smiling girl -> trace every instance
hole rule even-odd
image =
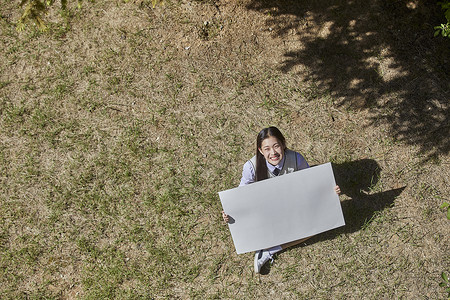
[[[256,155],[246,162],[243,167],[242,177],[239,186],[247,185],[255,182],[290,173],[310,167],[302,155],[291,150],[287,149],[285,139],[281,132],[275,127],[268,127],[260,131],[257,137],[257,143]],[[254,265],[255,273],[260,273],[261,268],[268,260],[272,260],[272,256],[276,253],[282,250],[300,243],[309,238],[305,238],[300,240],[295,241],[268,249],[259,250],[255,254]],[[222,213],[224,221],[228,223],[230,217],[224,212]],[[340,189],[337,185],[334,191],[339,195]]]

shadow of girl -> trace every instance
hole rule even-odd
[[[320,241],[332,239],[341,234],[356,232],[362,229],[367,223],[371,221],[376,214],[384,209],[393,205],[394,201],[401,193],[405,187],[374,193],[370,193],[376,188],[379,181],[381,169],[379,165],[375,160],[367,159],[337,164],[332,164],[336,182],[341,188],[342,194],[346,195],[350,198],[341,202],[343,212],[346,225],[342,227],[316,235],[305,242],[292,247],[290,249],[312,244]],[[260,274],[268,274],[270,271],[270,267],[266,267]],[[277,254],[288,250],[286,249]]]

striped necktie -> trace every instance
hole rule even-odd
[[[274,175],[277,176],[279,175],[280,171],[278,168],[275,168],[273,172]]]

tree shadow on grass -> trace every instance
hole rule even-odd
[[[295,41],[299,49],[291,49],[284,54],[285,59],[279,68],[284,72],[292,72],[298,65],[309,71],[307,77],[305,71],[298,74],[305,84],[319,87],[324,93],[331,94],[337,105],[357,109],[369,109],[372,117],[372,125],[387,124],[394,138],[411,145],[418,145],[427,158],[443,154],[448,154],[450,149],[450,92],[450,40],[433,37],[433,26],[443,23],[443,12],[435,1],[377,1],[309,0],[303,1],[283,0],[279,1],[251,0],[247,7],[270,16],[267,26],[272,28],[274,33],[283,39]]]
[[[347,195],[351,199],[341,202],[342,209],[346,225],[342,227],[319,234],[309,239],[304,243],[285,249],[281,253],[289,249],[301,247],[322,241],[334,239],[337,235],[356,232],[362,229],[369,224],[378,213],[392,206],[396,198],[401,194],[405,187],[398,188],[387,191],[372,193],[372,190],[376,188],[379,183],[381,169],[379,165],[375,160],[366,159],[361,160],[332,165],[337,184],[340,186],[343,194]],[[270,264],[266,264],[261,270],[261,274],[266,276],[270,271]]]

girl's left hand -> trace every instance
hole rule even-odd
[[[337,184],[334,188],[335,191],[338,196],[341,194],[341,190],[339,186]]]
[[[223,211],[222,212],[222,216],[225,223],[228,223],[230,220],[229,216]]]

